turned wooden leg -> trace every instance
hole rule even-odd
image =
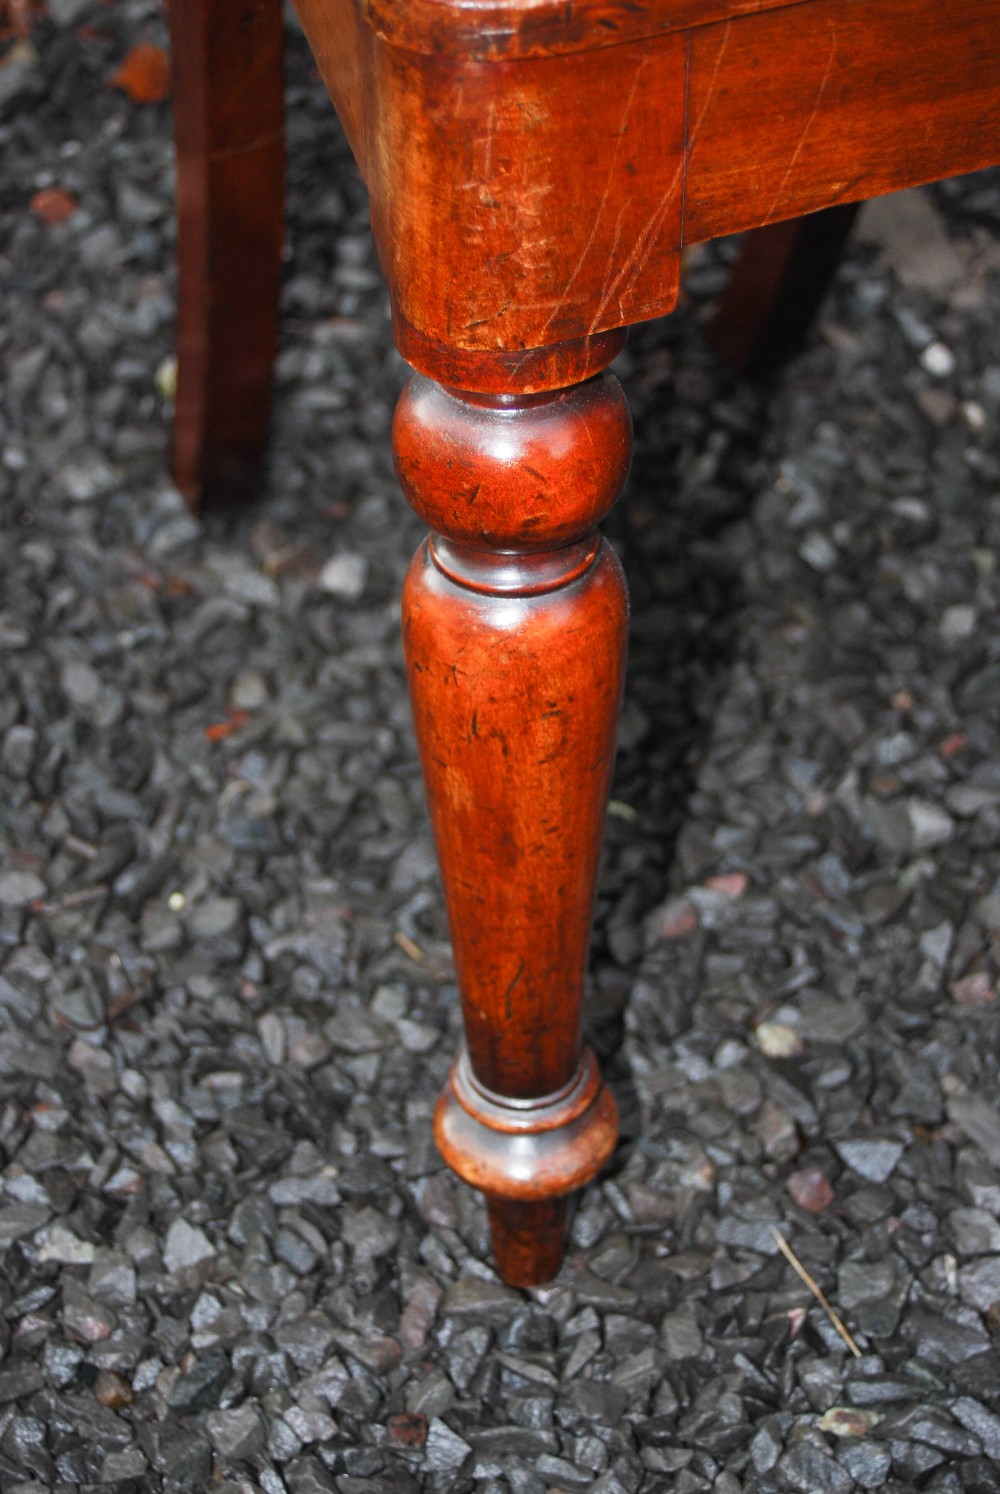
[[[770,374],[801,348],[842,258],[844,247],[860,204],[846,204],[788,221],[771,224],[747,233],[707,334],[715,349],[740,374]]]
[[[171,463],[174,479],[192,508],[244,496],[253,489],[268,436],[277,327],[284,217],[283,83],[282,9],[280,0],[171,0],[170,15],[175,140],[177,163],[178,276],[177,382]]]
[[[581,1011],[589,932],[624,667],[627,601],[620,564],[595,527],[621,491],[631,455],[631,421],[618,381],[606,372],[572,388],[523,397],[457,394],[417,374],[401,396],[394,427],[394,452],[405,495],[434,531],[413,560],[404,591],[404,641],[415,722],[451,928],[466,1036],[436,1113],[435,1133],[442,1155],[459,1176],[486,1193],[496,1262],[506,1281],[534,1285],[553,1276],[561,1259],[566,1196],[593,1177],[614,1149],[617,1109],[581,1036]]]

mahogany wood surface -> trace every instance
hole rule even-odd
[[[177,386],[171,463],[175,481],[193,507],[243,495],[254,486],[268,432],[284,231],[283,57],[281,0],[170,0],[172,83],[177,170],[178,274]]]
[[[997,0],[807,0],[797,5],[691,31],[684,242],[696,242],[994,164],[1000,155],[1000,5]]]
[[[373,231],[391,296],[398,347],[418,372],[402,396],[393,432],[402,490],[432,529],[405,582],[403,625],[414,717],[453,940],[467,1039],[436,1112],[435,1133],[446,1162],[487,1196],[497,1266],[510,1282],[529,1285],[551,1276],[560,1258],[565,1196],[597,1173],[615,1145],[615,1107],[579,1031],[587,941],[621,685],[627,606],[619,565],[595,528],[624,481],[630,444],[627,409],[607,365],[629,324],[673,309],[683,244],[793,218],[1000,160],[1000,27],[996,0],[476,0],[296,0],[299,15],[370,187]],[[746,325],[773,311],[773,289],[792,264],[793,231],[759,238],[757,275],[741,294],[764,296]]]
[[[438,375],[434,343],[482,353],[545,346],[604,332],[650,317],[677,300],[679,255],[654,252],[658,244],[680,243],[685,58],[683,37],[670,33],[645,42],[524,62],[468,63],[410,55],[377,41],[372,53],[381,108],[372,130],[369,181],[374,232],[398,317],[427,343],[426,351],[411,334],[405,354],[433,376]],[[428,274],[434,262],[477,265],[476,274]],[[642,192],[620,191],[621,182],[643,182]]]
[[[555,1276],[561,1264],[567,1213],[567,1200],[562,1196],[528,1204],[509,1199],[488,1195],[487,1207],[490,1230],[498,1268],[504,1279],[512,1285],[530,1287]]]
[[[413,51],[478,60],[562,55],[572,51],[610,48],[626,41],[646,40],[671,32],[802,2],[798,0],[637,0],[576,0],[569,6],[562,0],[360,0],[360,14],[375,33],[396,46]]]
[[[566,391],[524,397],[459,395],[416,375],[400,399],[394,426],[394,455],[404,493],[434,532],[415,558],[404,589],[403,634],[414,716],[453,940],[467,1043],[436,1116],[438,1146],[453,1169],[492,1198],[524,1202],[525,1209],[493,1208],[494,1239],[501,1270],[525,1283],[551,1273],[553,1213],[545,1201],[569,1193],[593,1176],[610,1154],[616,1137],[616,1108],[581,1040],[581,1015],[590,925],[624,669],[627,604],[621,567],[596,529],[626,480],[631,450],[631,422],[621,387],[608,372]]]
[[[1000,155],[1000,32],[996,0],[800,0],[787,4],[668,0],[644,6],[593,0],[579,7],[500,0],[297,0],[299,14],[332,93],[354,133],[372,199],[373,225],[404,355],[424,373],[474,389],[540,390],[580,374],[537,350],[585,339],[674,308],[681,246],[984,166]]]

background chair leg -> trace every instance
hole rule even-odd
[[[769,374],[800,349],[841,260],[845,244],[860,204],[841,205],[800,218],[767,225],[744,235],[739,255],[707,332],[712,346],[739,374]]]
[[[244,496],[253,490],[268,436],[273,366],[276,348],[284,216],[283,61],[281,0],[171,0],[170,15],[175,140],[177,161],[178,278],[177,385],[171,463],[173,478],[193,508]]]

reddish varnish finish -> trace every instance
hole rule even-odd
[[[268,433],[277,327],[284,212],[283,82],[281,0],[171,0],[172,82],[177,169],[178,258],[178,379],[173,434],[172,467],[175,480],[192,507],[245,495],[254,485]]]
[[[616,329],[584,338],[533,348],[491,353],[456,348],[426,338],[411,327],[397,311],[394,315],[394,331],[398,349],[413,367],[449,387],[480,393],[525,395],[579,383],[605,368],[624,347],[627,335],[625,329]]]
[[[360,12],[378,36],[409,50],[481,60],[556,56],[576,51],[606,49],[628,41],[647,40],[663,34],[798,3],[803,0],[641,0],[576,0],[569,6],[562,0],[437,0],[360,0]]]
[[[525,1287],[535,1286],[555,1276],[561,1264],[566,1223],[567,1203],[565,1197],[556,1197],[537,1203],[526,1204],[500,1197],[487,1197],[487,1211],[496,1262],[502,1278],[511,1285]]]
[[[690,243],[797,216],[995,163],[1000,157],[1000,18],[996,0],[806,0],[780,10],[764,11],[691,31],[685,203],[683,239]]]
[[[681,34],[665,34],[646,42],[527,61],[469,62],[414,56],[377,40],[371,46],[374,83],[380,107],[368,127],[372,230],[398,314],[427,340],[471,351],[500,354],[584,338],[647,318],[677,296],[682,206],[685,48]],[[440,263],[477,265],[477,274],[451,276],[434,273]],[[642,181],[642,192],[618,192],[622,181]]]
[[[517,390],[516,358],[529,369],[536,349],[579,343],[673,308],[678,290],[686,87],[686,44],[680,30],[564,55],[491,58],[427,46],[413,51],[374,32],[352,0],[296,0],[299,15],[331,92],[360,148],[360,162],[371,196],[373,233],[390,290],[402,349],[420,370],[457,387],[482,388],[489,357],[507,373],[507,387]],[[623,181],[643,189],[619,194]],[[530,387],[545,387],[545,375],[537,375]]]
[[[372,201],[372,222],[404,353],[428,376],[466,388],[518,389],[518,358],[528,372],[548,347],[568,345],[674,309],[681,245],[786,219],[989,164],[1000,156],[1000,33],[994,0],[651,0],[648,5],[601,0],[296,0],[303,26],[359,150]]]
[[[415,721],[453,939],[467,1041],[438,1110],[435,1130],[443,1155],[458,1174],[494,1198],[524,1207],[493,1206],[494,1245],[501,1270],[521,1284],[546,1278],[559,1254],[547,1231],[555,1215],[548,1201],[576,1189],[600,1168],[615,1144],[616,1110],[590,1055],[581,1048],[580,1020],[591,914],[623,675],[627,605],[620,565],[594,527],[612,506],[627,473],[631,443],[629,412],[616,379],[605,373],[570,389],[519,398],[459,395],[417,375],[401,397],[393,432],[397,467],[405,495],[435,531],[414,559],[404,591],[404,641]]]

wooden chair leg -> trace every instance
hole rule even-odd
[[[772,372],[800,348],[838,267],[847,238],[860,205],[848,203],[793,220],[771,224],[745,234],[738,259],[708,330],[709,339],[718,353],[739,373],[758,375]]]
[[[512,1285],[535,1285],[553,1276],[561,1260],[565,1196],[593,1177],[613,1149],[617,1128],[616,1106],[581,1038],[581,1011],[591,916],[623,675],[627,603],[620,565],[595,528],[616,498],[628,469],[632,426],[618,381],[606,371],[582,385],[530,396],[459,394],[417,374],[402,394],[394,426],[394,452],[403,491],[434,532],[415,557],[403,595],[404,642],[417,735],[441,868],[463,1006],[466,1039],[436,1113],[438,1149],[457,1174],[487,1194],[496,1265]]]
[[[242,496],[252,490],[267,442],[276,341],[284,222],[283,55],[281,0],[170,0],[170,16],[177,181],[178,257],[177,385],[171,463],[174,479],[193,508]]]

